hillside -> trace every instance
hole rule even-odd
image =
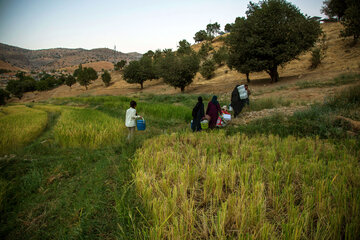
[[[100,48],[89,50],[79,48],[77,49],[56,48],[52,49],[36,50],[30,50],[12,46],[0,43],[0,60],[7,62],[16,67],[23,68],[29,70],[43,70],[47,71],[57,69],[68,67],[85,63],[103,61],[111,62],[123,60],[129,61],[138,59],[142,55],[138,53],[124,53],[105,48]]]
[[[284,66],[279,68],[280,80],[278,83],[270,84],[269,76],[266,72],[250,73],[251,81],[249,85],[253,93],[252,98],[259,98],[277,96],[296,101],[319,101],[323,100],[324,96],[334,93],[337,89],[342,87],[333,86],[318,88],[301,88],[296,85],[305,82],[314,82],[319,83],[328,81],[343,73],[352,73],[360,71],[360,43],[353,47],[349,47],[348,44],[351,40],[344,40],[338,36],[342,26],[340,23],[326,23],[321,26],[327,37],[328,48],[324,59],[319,67],[315,69],[309,69],[311,55],[309,52],[302,55],[296,60],[294,60]],[[140,89],[140,85],[126,83],[119,72],[112,72],[112,83],[109,87],[105,87],[100,78],[93,82],[87,91],[77,83],[71,89],[67,86],[61,86],[48,92],[42,92],[26,93],[21,101],[37,101],[55,97],[62,97],[75,96],[84,94],[91,95],[126,95],[149,94],[175,94],[181,91],[176,89],[164,84],[162,80],[145,81],[143,90]],[[217,94],[229,99],[230,93],[235,85],[245,81],[245,75],[229,69],[225,66],[217,69],[214,77],[209,80],[204,79],[200,74],[196,75],[194,82],[185,89],[185,92],[191,94]],[[220,40],[216,39],[214,45],[219,46],[222,44]],[[195,48],[200,46],[194,45]]]

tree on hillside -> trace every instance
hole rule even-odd
[[[196,53],[192,51],[191,53],[187,54],[175,54],[174,52],[170,52],[166,51],[168,52],[164,52],[162,58],[159,59],[157,64],[159,65],[159,74],[164,80],[164,82],[176,88],[180,88],[183,93],[186,87],[192,82],[194,77],[199,68],[200,61]]]
[[[11,80],[7,83],[6,90],[7,91],[11,93],[11,94],[20,99],[22,98],[24,92],[22,82],[18,80]]]
[[[10,96],[9,92],[5,90],[0,88],[0,105],[4,105],[6,104],[6,100],[10,98]]]
[[[102,77],[102,79],[106,87],[110,85],[111,80],[111,76],[109,72],[105,70],[101,77]]]
[[[220,29],[220,24],[219,24],[216,22],[212,24],[208,24],[206,28],[206,33],[207,31],[208,38],[213,39],[218,33],[219,35]]]
[[[204,61],[201,66],[200,69],[200,74],[206,79],[210,79],[214,76],[215,72],[215,61],[213,59],[209,59],[205,61]]]
[[[208,39],[208,36],[206,31],[205,30],[201,30],[197,32],[194,37],[195,43],[204,41]]]
[[[93,68],[89,67],[82,68],[81,64],[78,69],[74,72],[73,76],[76,77],[77,81],[81,86],[85,86],[86,90],[88,89],[88,85],[90,85],[91,81],[96,80],[98,77],[97,73]]]
[[[152,58],[148,56],[144,55],[139,61],[131,61],[123,70],[123,77],[126,82],[131,83],[136,83],[141,85],[141,89],[143,89],[143,84],[146,80],[150,80],[158,78],[157,74],[156,74]]]
[[[244,66],[248,67],[247,72],[264,70],[270,75],[272,83],[279,81],[278,66],[286,63],[294,59],[304,52],[308,50],[313,46],[321,32],[320,26],[318,22],[306,17],[292,4],[284,0],[264,0],[256,4],[251,2],[248,7],[248,11],[246,12],[247,18],[237,18],[231,32],[228,37],[227,43],[229,46],[229,65],[242,73]]]
[[[79,64],[79,67],[75,70],[74,71],[73,75],[76,79],[78,75],[82,70],[83,70],[82,65],[83,64]]]
[[[127,61],[126,60],[122,60],[118,62],[114,65],[114,70],[118,71],[122,70],[125,65],[126,65]]]
[[[200,50],[198,52],[199,57],[202,59],[206,59],[208,56],[210,51],[214,49],[213,48],[212,45],[208,42],[206,42],[202,44]]]
[[[347,6],[347,8],[343,17],[341,20],[342,25],[344,26],[344,30],[341,31],[341,36],[344,37],[348,37],[352,36],[354,39],[354,43],[356,43],[360,35],[360,1],[358,0],[346,0]]]
[[[224,29],[225,33],[227,33],[231,32],[232,26],[232,24],[229,24],[229,23],[225,25]]]
[[[177,53],[178,54],[184,55],[185,54],[190,54],[192,52],[191,45],[191,44],[184,39],[184,40],[179,41],[179,43]]]
[[[226,47],[224,46],[222,46],[222,47],[218,49],[218,50],[213,53],[213,59],[218,66],[222,66],[223,65],[227,62],[228,58],[228,51]]]
[[[148,51],[144,54],[142,55],[145,56],[152,58],[154,56],[154,52],[151,50]]]
[[[321,12],[330,18],[337,17],[339,21],[340,20],[341,20],[344,15],[347,8],[347,0],[325,0],[324,2],[323,0],[323,5],[321,9]],[[358,0],[354,0],[356,1]]]
[[[251,28],[247,24],[246,19],[242,17],[242,18],[238,17],[235,21],[235,24],[233,24],[232,31],[235,34],[230,34],[226,41],[230,48],[228,55],[227,64],[230,69],[235,69],[239,72],[246,75],[247,82],[250,82],[249,74],[252,72],[262,71],[264,68],[264,66],[260,65],[257,60],[252,58],[251,55],[254,49],[249,48],[249,44],[238,44],[241,43],[246,43],[248,40],[248,36],[251,33],[247,31]]]
[[[68,75],[65,80],[65,84],[71,88],[71,86],[75,84],[76,82],[76,80],[74,76],[70,75]]]

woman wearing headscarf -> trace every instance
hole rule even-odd
[[[203,100],[201,96],[199,96],[198,99],[198,101],[195,107],[194,107],[192,112],[193,120],[192,128],[193,132],[196,131],[201,131],[201,125],[200,123],[204,116],[204,107]]]
[[[216,126],[216,124],[219,114],[221,114],[221,110],[219,102],[217,100],[217,96],[213,96],[211,101],[209,102],[207,107],[206,114],[210,116],[209,127],[210,128],[215,128]]]
[[[232,90],[231,101],[231,105],[234,111],[234,118],[236,118],[239,114],[241,111],[243,107],[243,104],[240,98],[238,88],[241,85],[236,85],[233,91]]]

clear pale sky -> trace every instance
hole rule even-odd
[[[192,44],[194,43],[193,37],[197,31],[206,29],[206,24],[218,22],[223,31],[225,24],[234,22],[236,17],[244,16],[247,9],[248,0],[129,0],[104,0],[100,1],[86,0],[0,0],[0,42],[27,49],[44,49],[61,47],[66,48],[82,48],[89,49],[106,47],[113,49],[116,44],[116,51],[145,53],[149,50],[171,48],[176,51],[178,41],[185,39]],[[322,16],[320,12],[323,0],[287,0],[299,8],[302,13],[311,16]]]

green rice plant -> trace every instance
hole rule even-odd
[[[46,112],[26,107],[22,105],[18,105],[16,106],[2,107],[3,116],[0,116],[0,154],[8,153],[16,149],[24,146],[28,143],[33,140],[40,135],[46,126],[47,122],[47,116]]]
[[[93,109],[77,108],[66,107],[63,111],[54,129],[54,140],[64,147],[80,147],[92,149],[110,145],[116,145],[121,143],[124,139],[126,129],[123,121],[112,117],[99,111]]]
[[[265,136],[258,135],[250,138],[242,134],[227,136],[222,132],[203,133],[198,134],[182,133],[161,136],[146,141],[141,149],[135,154],[134,165],[134,179],[136,187],[151,218],[146,220],[151,224],[149,231],[150,239],[356,239],[360,233],[360,173],[358,169],[358,156],[349,150],[356,145],[356,141],[349,141],[348,146],[331,144],[318,138],[313,139],[292,137],[282,138],[273,135]]]

